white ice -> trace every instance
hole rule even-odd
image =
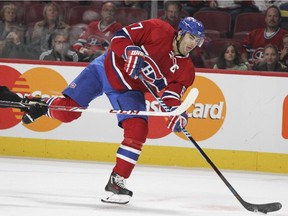
[[[105,216],[194,216],[237,216],[264,215],[264,214],[251,212],[246,210],[212,169],[193,169],[158,167],[136,166],[131,176],[127,181],[127,187],[135,193],[128,205],[104,204],[100,200],[104,194],[104,189],[111,171],[113,164],[102,164],[104,163],[35,159],[1,157],[0,162],[0,216]],[[288,216],[288,175],[262,173],[256,172],[245,172],[221,170],[225,177],[245,201],[258,204],[273,202],[281,202],[283,206],[281,210],[267,215]]]

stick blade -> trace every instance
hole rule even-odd
[[[195,104],[195,102],[199,94],[199,90],[196,88],[192,88],[189,92],[185,99],[181,104],[179,107],[170,113],[170,115],[180,115],[186,111],[187,111],[189,107],[193,104]]]
[[[282,204],[278,202],[263,204],[253,204],[245,202],[246,203],[242,203],[245,208],[250,211],[255,212],[259,212],[267,214],[269,212],[274,212],[280,210],[282,208]]]

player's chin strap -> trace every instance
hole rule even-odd
[[[272,212],[280,210],[282,208],[282,204],[278,202],[262,204],[255,204],[249,203],[242,199],[241,197],[228,181],[214,164],[193,138],[190,134],[186,129],[181,130],[187,138],[191,141],[200,153],[204,158],[210,165],[214,170],[229,189],[242,205],[246,210],[254,212],[261,212],[266,214],[268,212]],[[139,78],[153,96],[158,102],[163,109],[167,112],[169,112],[169,108],[168,107],[164,102],[157,94],[145,79],[140,75]]]

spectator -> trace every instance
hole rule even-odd
[[[179,22],[181,21],[182,6],[180,2],[178,1],[166,1],[164,4],[164,14],[160,19],[168,23],[176,30],[177,30]]]
[[[264,48],[263,55],[264,53],[264,55],[263,59],[256,64],[254,65],[252,69],[258,71],[270,71],[287,72],[287,66],[286,66],[279,62],[279,55],[278,50],[276,46],[272,44],[267,44]]]
[[[122,28],[122,25],[115,20],[115,13],[116,7],[113,2],[105,2],[102,7],[101,14],[101,21],[95,21],[89,24],[87,28],[81,35],[75,44],[72,45],[72,49],[78,53],[79,57],[79,61],[85,62],[89,62],[106,51],[110,44],[110,40],[115,33]]]
[[[69,61],[78,62],[78,56],[76,52],[69,50],[68,37],[66,33],[62,31],[58,30],[59,31],[54,31],[51,35],[49,41],[49,50],[45,51],[41,54],[39,59],[41,60],[60,61]]]
[[[278,50],[282,50],[283,46],[282,39],[284,35],[288,33],[285,29],[280,28],[280,22],[281,18],[280,11],[277,7],[272,5],[266,10],[265,16],[266,28],[256,29],[250,32],[243,42],[243,46],[241,51],[243,60],[247,65],[249,62],[249,68],[253,67],[253,65],[258,63],[262,59],[263,55],[263,49],[266,45],[270,43],[275,45]]]
[[[288,66],[288,34],[284,35],[282,42],[283,40],[283,49],[281,51],[280,55],[280,59],[279,59],[281,63],[287,66]]]
[[[101,17],[100,17],[99,13],[98,13],[95,11],[88,9],[90,10],[87,10],[83,13],[82,20],[85,24],[88,24],[92,22],[93,21],[100,20]]]
[[[15,5],[11,3],[5,5],[1,8],[0,15],[1,19],[0,24],[0,53],[2,53],[3,48],[4,50],[5,43],[10,43],[10,42],[18,44],[21,43],[25,42],[25,35],[26,27],[21,24],[17,22],[17,9]]]
[[[65,23],[61,20],[62,15],[60,6],[56,3],[55,2],[51,2],[46,4],[43,10],[43,15],[44,19],[40,21],[37,22],[34,27],[31,40],[31,46],[36,47],[37,53],[35,53],[37,59],[38,59],[40,54],[44,51],[46,51],[49,49],[48,45],[48,41],[50,36],[54,31],[58,29],[59,30],[65,31],[68,33],[70,26]]]
[[[235,44],[231,43],[228,43],[223,49],[219,57],[217,62],[214,66],[213,68],[216,69],[221,69],[240,70],[248,70],[248,66],[243,63],[241,57],[240,53],[238,49]]]

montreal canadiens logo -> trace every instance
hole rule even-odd
[[[141,70],[145,73],[142,75],[145,75],[147,79],[151,82],[152,82],[156,79],[161,79],[159,78],[163,77],[163,76],[159,68],[155,62],[149,56],[145,56],[144,68]]]
[[[252,58],[255,59],[263,59],[263,53],[264,49],[263,48],[260,48],[256,49],[253,53]]]

